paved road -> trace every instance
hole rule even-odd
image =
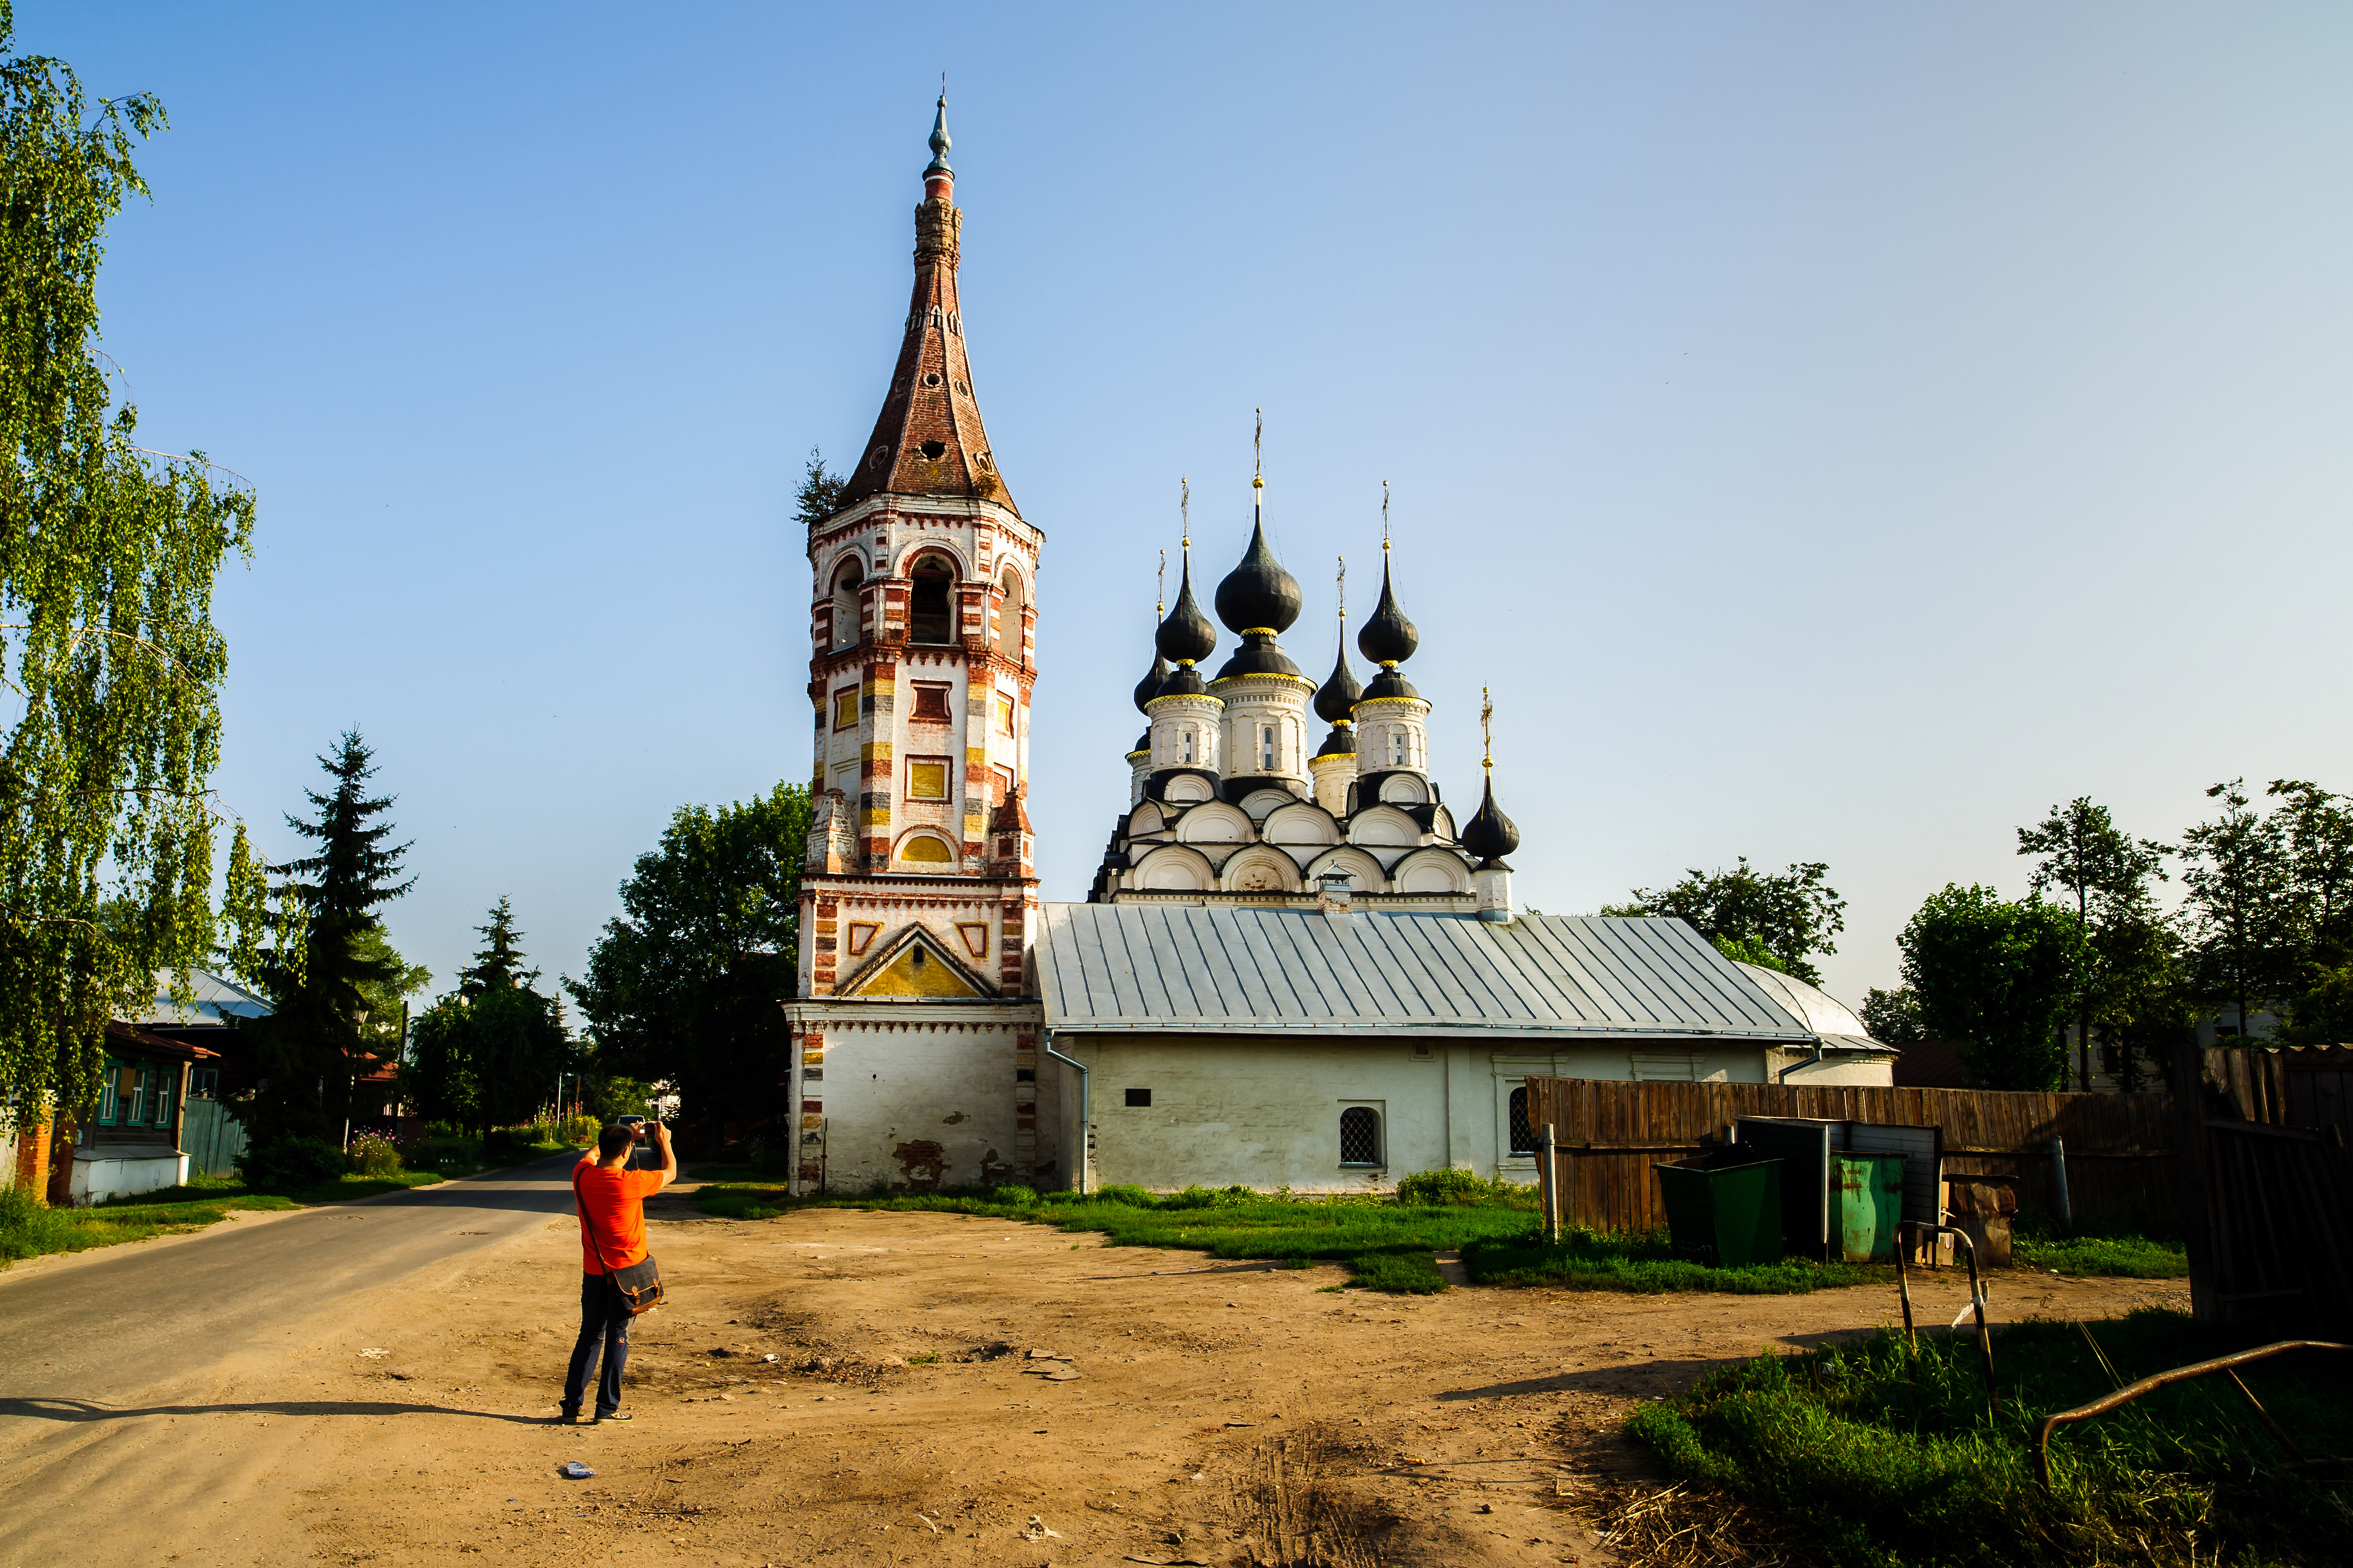
[[[15,1424],[7,1402],[29,1398],[114,1402],[237,1354],[278,1343],[286,1328],[347,1296],[393,1281],[423,1268],[533,1229],[572,1209],[569,1173],[576,1155],[565,1154],[505,1173],[310,1210],[255,1225],[237,1219],[165,1247],[128,1244],[53,1271],[0,1272],[0,1428]]]

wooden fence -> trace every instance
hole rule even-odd
[[[1936,1089],[1527,1079],[1529,1125],[1554,1127],[1562,1219],[1608,1231],[1661,1229],[1666,1221],[1651,1164],[1673,1163],[1728,1139],[1736,1117],[1797,1117],[1937,1127],[1942,1131],[1944,1174],[2015,1176],[2022,1211],[2057,1216],[2052,1138],[2062,1139],[2073,1220],[2171,1226],[2178,1213],[2171,1095],[1981,1092]]]
[[[2258,1123],[2322,1129],[2333,1126],[2353,1140],[2353,1047],[2335,1045],[2291,1048],[2253,1047],[2207,1049],[2203,1054],[2203,1080],[2225,1096],[2236,1119]]]

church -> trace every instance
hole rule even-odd
[[[1527,1077],[1888,1084],[1894,1057],[1845,1006],[1803,982],[1730,961],[1681,921],[1533,915],[1514,907],[1510,863],[1521,835],[1497,802],[1491,755],[1476,810],[1459,824],[1430,769],[1426,700],[1403,673],[1420,641],[1385,555],[1381,598],[1355,640],[1370,679],[1359,683],[1343,634],[1328,677],[1309,678],[1281,644],[1303,613],[1302,591],[1266,542],[1263,477],[1253,479],[1253,531],[1204,613],[1195,593],[1188,527],[1177,600],[1160,623],[1134,701],[1147,727],[1125,755],[1131,780],[1085,903],[1041,899],[1027,795],[1043,533],[1019,513],[980,418],[957,288],[961,222],[942,97],[915,217],[914,284],[902,342],[872,435],[847,473],[835,511],[809,528],[813,809],[800,899],[797,995],[786,1004],[797,1194],[989,1185],[1382,1191],[1417,1170],[1450,1166],[1533,1181]]]

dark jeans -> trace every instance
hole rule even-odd
[[[603,1369],[595,1412],[600,1416],[618,1411],[621,1401],[622,1378],[629,1347],[629,1328],[632,1319],[625,1298],[607,1275],[584,1273],[581,1295],[581,1328],[570,1362],[562,1404],[566,1414],[576,1415],[580,1410],[589,1377],[596,1372],[602,1350]]]

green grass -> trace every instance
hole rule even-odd
[[[2189,1274],[2185,1247],[2180,1242],[2122,1231],[2084,1231],[2063,1237],[2023,1226],[2014,1235],[2012,1255],[2016,1266],[2069,1276],[2158,1279],[2185,1278]]]
[[[764,1220],[810,1206],[959,1213],[1057,1226],[1064,1231],[1102,1233],[1112,1245],[1196,1249],[1216,1258],[1270,1260],[1287,1268],[1333,1261],[1349,1268],[1352,1286],[1398,1294],[1434,1294],[1447,1288],[1433,1254],[1460,1249],[1470,1279],[1481,1284],[1555,1284],[1643,1291],[1700,1290],[1783,1294],[1892,1279],[1892,1268],[1796,1263],[1725,1271],[1672,1258],[1662,1240],[1578,1235],[1556,1247],[1534,1237],[1533,1195],[1526,1189],[1484,1184],[1457,1192],[1421,1186],[1452,1201],[1418,1202],[1373,1196],[1297,1199],[1234,1189],[1154,1194],[1134,1187],[1113,1187],[1083,1198],[1069,1192],[1037,1195],[1023,1188],[998,1188],[995,1192],[789,1199],[778,1185],[722,1181],[703,1187],[695,1198],[702,1212],[732,1219]]]
[[[71,1252],[196,1230],[223,1220],[232,1212],[282,1211],[353,1200],[440,1182],[440,1175],[424,1173],[403,1173],[390,1177],[353,1176],[290,1193],[254,1193],[235,1177],[196,1177],[185,1184],[84,1208],[47,1208],[19,1189],[0,1189],[0,1262],[48,1254]]]
[[[2084,1403],[2135,1378],[2262,1342],[2195,1325],[2170,1310],[2150,1310],[2090,1326],[2036,1320],[1993,1332],[2000,1396],[1989,1407],[1972,1336],[1925,1333],[1915,1356],[1897,1331],[1799,1354],[1762,1356],[1704,1378],[1685,1394],[1638,1409],[1628,1428],[1694,1490],[1681,1503],[1694,1521],[1737,1508],[1842,1568],[2008,1568],[2011,1565],[2207,1562],[2282,1564],[2339,1563],[2353,1523],[2345,1481],[2299,1476],[2226,1383],[2211,1379],[2164,1390],[2118,1412],[2063,1429],[2052,1440],[2053,1489],[2046,1495],[2034,1479],[2029,1439],[2042,1415]],[[2306,1454],[2353,1454],[2353,1355],[2300,1352],[2244,1370],[2246,1383]]]
[[[1893,1267],[1790,1260],[1721,1269],[1674,1257],[1663,1236],[1605,1235],[1572,1228],[1555,1245],[1530,1234],[1483,1240],[1465,1246],[1461,1258],[1469,1278],[1476,1283],[1510,1286],[1552,1286],[1652,1293],[1694,1291],[1746,1294],[1801,1294],[1820,1289],[1894,1281]]]

